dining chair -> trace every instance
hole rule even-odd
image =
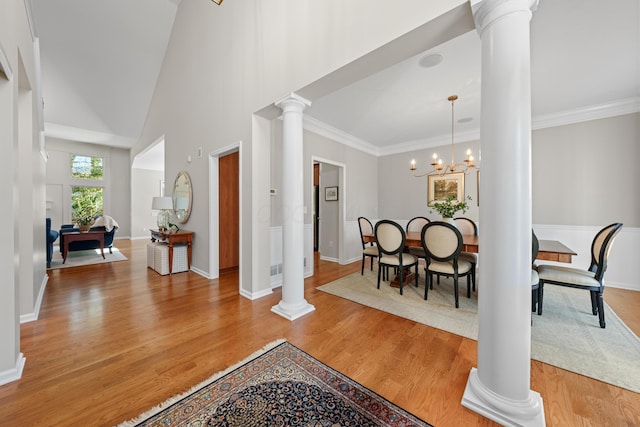
[[[426,255],[426,264],[425,271],[426,275],[424,299],[428,300],[428,290],[433,288],[433,274],[441,275],[447,277],[453,277],[454,283],[455,307],[459,308],[459,298],[458,281],[459,277],[467,276],[467,298],[470,298],[471,289],[470,284],[470,280],[472,267],[472,263],[460,259],[463,242],[461,232],[453,225],[445,222],[437,221],[425,225],[421,233],[421,242]]]
[[[455,225],[462,234],[469,235],[478,235],[478,228],[476,223],[472,220],[468,218],[464,217],[455,217],[454,220]],[[476,289],[476,267],[478,262],[478,258],[477,254],[463,251],[460,255],[460,259],[470,262],[472,265],[471,282],[472,280],[472,289],[475,293]]]
[[[364,236],[365,235],[373,235],[373,227],[371,223],[367,218],[363,217],[359,217],[358,221],[363,251],[362,252],[362,256],[361,275],[363,275],[365,262],[365,257],[370,257],[370,268],[372,272],[373,267],[373,263],[374,259],[378,258],[379,254],[377,245],[373,242],[366,242]]]
[[[401,226],[395,222],[388,220],[382,220],[375,224],[374,234],[377,242],[380,255],[378,262],[378,271],[377,288],[380,289],[380,279],[383,268],[392,267],[397,270],[399,278],[399,286],[400,294],[403,295],[403,289],[405,269],[415,266],[415,285],[418,286],[418,258],[411,254],[404,252],[406,241],[406,236],[405,232]]]
[[[420,233],[423,227],[431,221],[428,218],[420,216],[415,217],[408,221],[406,228],[407,233],[410,232],[415,232]],[[425,259],[425,255],[424,251],[422,247],[408,247],[408,253],[412,254],[421,259]]]
[[[587,290],[591,293],[592,315],[599,315],[599,323],[601,328],[606,328],[603,297],[604,285],[604,274],[607,268],[607,261],[613,242],[622,228],[623,223],[614,223],[605,227],[596,234],[591,245],[591,264],[587,270],[551,265],[539,265],[538,270],[539,279],[538,302],[538,314],[542,315],[544,285],[551,284]]]
[[[539,285],[539,277],[538,272],[535,267],[534,263],[539,251],[539,242],[536,235],[532,229],[532,256],[531,279],[531,287],[532,303],[531,308],[532,312],[536,312],[539,298],[538,294],[540,286]]]

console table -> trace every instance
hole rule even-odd
[[[68,253],[69,243],[76,241],[98,241],[100,245],[100,248],[103,259],[105,259],[104,250],[104,239],[105,231],[89,231],[85,232],[64,232],[63,259],[63,264],[65,264]]]
[[[191,261],[193,232],[181,230],[175,232],[156,230],[158,229],[151,229],[151,241],[155,242],[156,240],[166,242],[168,243],[169,263],[169,274],[171,274],[173,263],[173,248],[176,243],[186,243],[187,247],[187,263],[189,270]]]

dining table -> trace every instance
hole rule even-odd
[[[539,239],[539,251],[536,259],[541,260],[569,263],[573,262],[571,257],[578,254],[558,240],[547,240]],[[479,235],[462,234],[463,242],[462,252],[479,253]],[[421,247],[421,239],[420,232],[415,231],[413,232],[406,232],[406,246],[415,247]],[[374,234],[364,234],[363,239],[367,242],[376,242]]]

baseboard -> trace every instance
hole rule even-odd
[[[20,324],[26,323],[37,320],[39,316],[39,313],[44,295],[49,276],[45,274],[41,285],[40,290],[35,302],[34,307],[34,311],[31,313],[24,314],[20,316]]]
[[[242,289],[240,289],[240,295],[251,300],[253,300],[261,298],[265,296],[273,294],[272,289],[268,289],[258,292],[254,292],[254,293],[246,291]]]
[[[332,262],[339,263],[339,259],[332,257],[322,256],[321,254],[320,259],[322,260]]]
[[[19,353],[18,357],[16,361],[16,364],[14,368],[0,373],[0,386],[18,380],[22,377],[22,373],[26,362],[26,358],[24,357],[23,353]]]
[[[208,273],[200,269],[195,267],[192,265],[190,269],[190,271],[202,276],[208,279],[212,279]]]

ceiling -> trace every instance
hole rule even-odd
[[[35,27],[40,40],[43,87],[45,130],[48,136],[130,148],[141,133],[169,38],[174,17],[180,0],[32,0]],[[456,142],[466,139],[477,139],[480,108],[480,41],[477,32],[472,31],[313,102],[306,115],[361,142],[366,149],[377,154],[389,154],[446,143],[451,137],[451,106],[446,97],[455,94],[460,97],[455,104]],[[533,16],[531,27],[532,113],[535,124],[577,121],[586,114],[605,114],[638,111],[640,104],[640,4],[637,0],[542,0]],[[441,54],[442,62],[432,67],[419,66],[420,59],[429,54]]]

